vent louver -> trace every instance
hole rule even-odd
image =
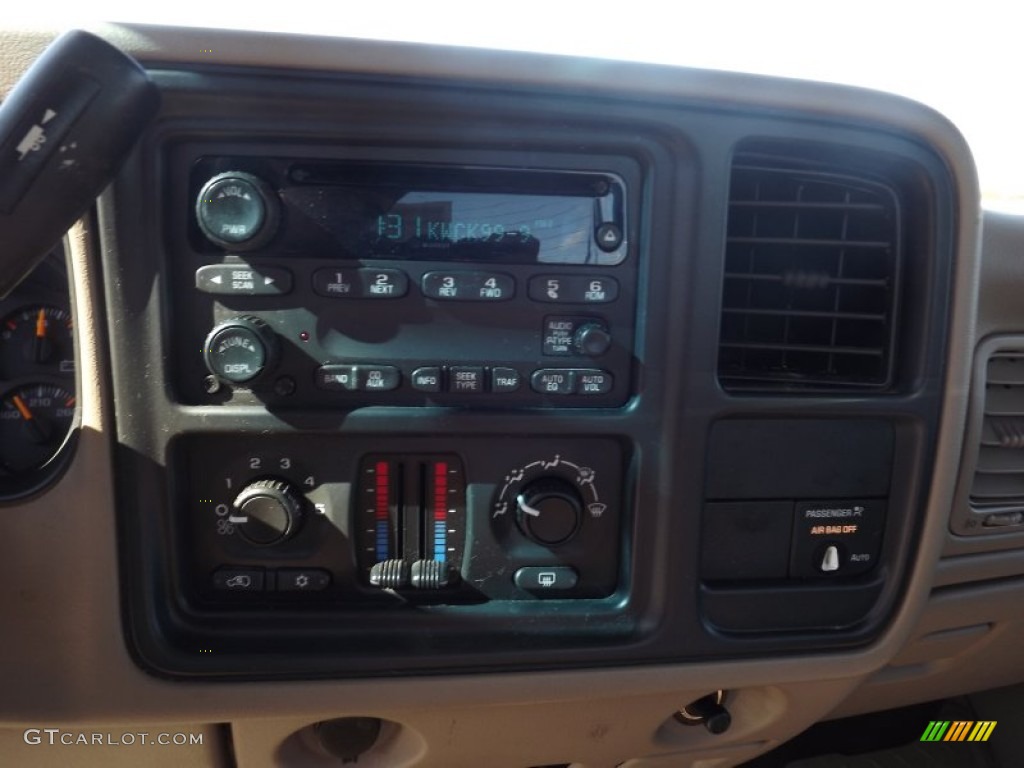
[[[892,188],[863,178],[796,168],[772,167],[738,158],[732,169],[718,367],[720,381],[726,390],[865,390],[885,388],[892,383],[892,358],[901,262],[898,205]]]
[[[1024,352],[996,352],[987,361],[984,410],[978,457],[970,497],[971,506],[986,511],[1024,509]]]

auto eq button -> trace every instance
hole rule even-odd
[[[531,386],[534,391],[542,394],[569,395],[575,393],[575,372],[570,369],[549,369],[536,370],[531,377]]]

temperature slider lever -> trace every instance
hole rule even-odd
[[[112,45],[91,34],[74,30],[56,40],[23,76],[0,107],[0,244],[0,297],[6,296],[45,256],[107,186],[159,106],[159,91],[139,64]]]

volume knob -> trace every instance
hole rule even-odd
[[[254,546],[267,546],[278,543],[294,535],[301,521],[303,507],[300,494],[296,492],[288,482],[274,479],[266,479],[253,482],[245,487],[234,500],[232,518],[236,523],[242,536]]]
[[[217,174],[205,183],[198,195],[195,209],[197,224],[207,239],[217,245],[233,251],[256,249],[267,243],[275,234],[280,215],[278,198],[266,183],[252,174],[236,171]]]

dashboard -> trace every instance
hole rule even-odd
[[[1016,413],[1022,351],[1016,219],[986,216],[984,249],[974,163],[955,127],[925,107],[896,97],[835,86],[643,65],[409,45],[112,25],[98,33],[141,61],[160,93],[160,110],[90,213],[56,252],[0,308],[3,618],[13,628],[2,672],[13,683],[0,698],[0,746],[28,766],[47,757],[21,737],[25,728],[55,722],[69,730],[156,725],[203,734],[202,744],[145,754],[151,765],[331,765],[342,754],[379,766],[580,766],[739,765],[821,721],[1024,680],[1017,644],[1024,542]],[[4,81],[10,83],[51,37],[18,32],[5,50]]]

